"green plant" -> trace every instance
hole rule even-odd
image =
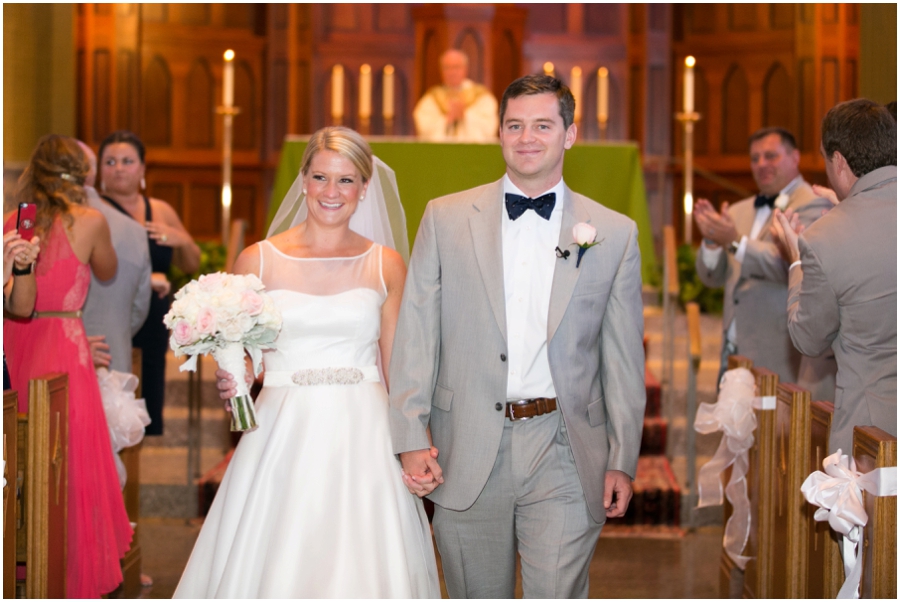
[[[172,293],[176,292],[190,281],[202,275],[224,270],[226,255],[226,250],[224,245],[215,242],[201,241],[197,243],[201,250],[200,263],[199,267],[196,273],[192,274],[186,274],[173,264],[171,265],[169,273],[169,279],[172,285]]]
[[[697,302],[702,312],[707,313],[721,313],[723,308],[723,298],[724,292],[722,288],[709,288],[701,282],[695,268],[696,255],[692,246],[687,243],[678,247],[676,256],[679,281],[679,301],[682,306],[691,301]]]

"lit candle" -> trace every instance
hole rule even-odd
[[[608,118],[609,94],[609,80],[608,69],[602,66],[598,71],[597,119],[601,122],[607,122]]]
[[[359,116],[363,119],[368,119],[371,117],[372,99],[372,78],[370,65],[365,64],[360,67],[360,74],[359,85],[360,89],[359,100]]]
[[[394,68],[391,64],[384,67],[383,74],[383,115],[384,119],[389,120],[393,119],[394,115]]]
[[[683,101],[683,109],[684,113],[694,113],[694,71],[695,59],[692,55],[685,58]]]
[[[575,102],[574,120],[580,123],[582,114],[582,69],[578,66],[574,66],[571,71],[571,89]]]
[[[234,103],[234,65],[233,61],[235,54],[233,50],[229,49],[224,54],[223,90],[223,105],[228,108],[232,108]]]
[[[549,62],[545,62],[543,66],[543,70],[545,75],[553,77],[555,68],[553,64],[554,63],[547,61]]]
[[[335,65],[332,70],[332,116],[336,122],[341,120],[343,116],[344,84],[344,70],[342,65]]]

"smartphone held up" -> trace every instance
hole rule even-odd
[[[19,204],[18,211],[17,226],[17,230],[19,234],[24,240],[29,241],[34,237],[36,214],[37,209],[36,204],[24,202]]]

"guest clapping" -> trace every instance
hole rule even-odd
[[[143,326],[133,338],[133,345],[143,350],[142,372],[143,378],[142,390],[152,422],[146,429],[146,435],[162,435],[165,379],[165,359],[168,346],[168,333],[162,321],[169,308],[170,303],[167,297],[171,287],[166,274],[173,263],[185,273],[195,272],[199,268],[200,251],[173,208],[166,201],[150,198],[145,194],[145,147],[136,134],[126,131],[118,131],[109,135],[100,145],[100,190],[103,197],[110,205],[145,228],[149,238],[149,249],[153,273],[151,279],[153,291],[149,314]]]

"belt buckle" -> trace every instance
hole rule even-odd
[[[511,421],[525,421],[531,418],[528,416],[524,416],[516,417],[514,410],[515,406],[525,406],[534,402],[531,400],[525,399],[527,400],[521,400],[514,402],[507,402],[508,407],[510,416],[509,417]]]

